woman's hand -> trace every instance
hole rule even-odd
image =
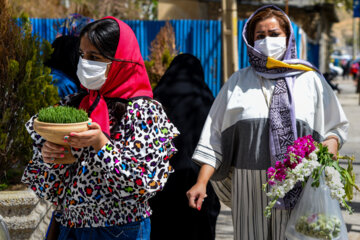
[[[325,147],[326,145],[330,154],[331,152],[333,155],[333,159],[336,160],[337,156],[338,149],[339,145],[338,147],[338,141],[337,137],[332,137],[332,136],[328,138],[323,141],[322,143]]]
[[[198,209],[200,212],[202,204],[205,198],[207,197],[206,192],[206,187],[208,183],[209,180],[214,173],[215,172],[215,168],[207,164],[203,164],[205,165],[202,165],[198,176],[197,182],[186,194],[188,198],[190,207]]]
[[[108,139],[101,130],[101,126],[94,122],[88,124],[89,130],[81,132],[71,132],[69,135],[71,136],[66,136],[64,137],[64,141],[68,143],[71,147],[78,148],[80,148],[92,146],[95,150],[95,151],[99,151],[108,141]]]
[[[43,146],[41,150],[42,158],[43,156],[43,161],[47,163],[54,163],[55,158],[63,158],[65,153],[65,151],[64,146],[59,145],[48,141],[46,141]]]
[[[198,209],[200,212],[202,204],[205,198],[207,197],[206,192],[206,185],[205,183],[197,182],[186,194],[188,198],[190,207]]]

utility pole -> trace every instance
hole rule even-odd
[[[238,70],[239,67],[238,62],[238,33],[237,20],[238,22],[237,13],[237,0],[222,0],[222,37],[223,69],[223,82],[227,81],[231,74]]]
[[[358,0],[354,0],[353,3],[353,59],[354,61],[357,57],[358,40],[357,33],[358,35],[357,20],[360,16],[360,1]],[[360,105],[360,94],[359,92],[360,86],[359,78],[358,80],[356,92],[359,93],[359,105]],[[357,77],[358,79],[358,76]]]
[[[357,18],[355,17],[353,17],[353,48],[352,55],[354,61],[356,59],[357,51]]]

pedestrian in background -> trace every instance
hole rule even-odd
[[[220,210],[220,203],[211,185],[207,185],[207,195],[201,208],[195,209],[189,207],[186,195],[187,190],[196,183],[200,167],[191,160],[192,156],[198,141],[204,124],[209,111],[214,100],[212,93],[205,82],[203,69],[199,60],[191,54],[180,54],[174,58],[170,65],[154,90],[154,98],[162,103],[170,120],[182,134],[173,141],[178,152],[170,161],[171,166],[174,168],[175,172],[171,174],[166,185],[162,191],[157,193],[154,198],[150,199],[150,205],[153,210],[151,218],[151,240],[200,240],[215,240],[216,221]]]
[[[344,80],[347,79],[348,79],[350,71],[350,64],[351,60],[347,59],[342,59],[341,62],[341,66],[343,70],[343,72],[342,76]]]
[[[93,122],[88,126],[90,130],[79,133],[73,132],[63,138],[71,147],[72,155],[78,160],[72,164],[54,164],[54,158],[61,158],[65,155],[63,147],[43,139],[33,130],[34,115],[25,126],[34,141],[34,155],[25,170],[22,179],[39,197],[51,201],[59,207],[56,219],[60,224],[59,240],[68,239],[110,239],[137,240],[150,238],[150,220],[151,210],[147,200],[163,188],[172,169],[168,162],[176,151],[173,145],[173,139],[179,132],[168,119],[160,103],[152,99],[153,94],[135,34],[127,24],[113,17],[106,18],[90,23],[80,33],[80,57],[77,69],[77,75],[84,90],[75,95],[64,98],[62,104],[72,106],[86,110]]]
[[[350,72],[354,81],[357,81],[357,77],[359,73],[359,63],[357,62],[351,64]]]
[[[200,207],[206,194],[206,187],[211,177],[214,188],[221,200],[231,204],[234,229],[234,239],[259,240],[264,239],[283,240],[286,226],[291,211],[300,195],[301,187],[296,188],[278,202],[269,219],[265,219],[264,212],[268,200],[261,186],[267,181],[266,170],[277,161],[282,161],[288,147],[298,137],[311,134],[316,141],[322,142],[335,155],[346,139],[349,124],[333,91],[320,73],[308,62],[297,59],[295,40],[289,18],[282,10],[274,5],[260,7],[248,20],[243,31],[243,38],[247,46],[250,67],[238,71],[230,77],[216,98],[209,113],[193,158],[201,167],[197,183],[188,191],[189,205],[194,208]]]
[[[51,68],[51,75],[53,79],[52,83],[57,87],[58,91],[60,97],[63,98],[68,95],[73,94],[79,91],[80,87],[80,83],[78,78],[76,74],[79,57],[79,37],[73,36],[61,36],[56,38],[52,44],[54,50],[49,60],[44,63],[47,66]]]
[[[76,74],[79,57],[79,45],[80,41],[79,38],[81,29],[89,23],[93,21],[93,19],[77,14],[70,14],[60,26],[56,28],[57,34],[55,39],[52,43],[52,47],[54,50],[49,59],[44,64],[51,68],[51,75],[53,79],[52,83],[57,87],[59,95],[62,98],[68,95],[76,93],[80,90],[80,83]]]

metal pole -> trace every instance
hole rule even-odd
[[[359,38],[357,36],[360,31],[360,23],[357,22],[358,17],[354,17],[353,20],[355,22],[354,26],[357,26],[357,32],[355,33],[356,43],[353,45],[356,46],[354,57],[355,56],[354,60],[355,59],[357,58],[357,52],[359,45]],[[359,96],[358,97],[358,105],[360,105],[360,75],[359,71],[356,78],[357,82],[356,87],[356,92]]]
[[[357,26],[356,22],[357,18],[354,17],[353,20],[353,47],[352,56],[354,61],[356,59],[357,43],[357,39],[356,34],[357,30]]]
[[[238,19],[237,4],[237,0],[232,0],[231,7],[232,25],[231,24],[232,36],[232,59],[233,65],[232,72],[234,72],[238,70],[239,69],[238,56]]]
[[[237,0],[222,0],[222,43],[223,49],[222,47],[223,57],[223,82],[227,81],[231,74],[238,70],[238,45],[237,40],[238,42],[237,19]]]
[[[223,82],[226,82],[228,78],[229,75],[227,65],[228,67],[228,48],[227,39],[226,34],[227,36],[227,20],[226,22],[227,16],[227,6],[226,1],[228,0],[222,0],[222,43],[222,54],[223,62],[222,66],[223,72]]]

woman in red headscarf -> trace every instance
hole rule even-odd
[[[33,129],[33,116],[26,126],[35,143],[33,159],[26,168],[22,179],[40,197],[55,203],[59,210],[55,220],[61,223],[59,239],[150,239],[150,217],[151,211],[147,200],[164,187],[168,176],[173,171],[168,161],[176,151],[173,144],[173,139],[179,132],[169,121],[161,105],[152,98],[152,92],[136,37],[128,25],[114,17],[107,17],[86,25],[80,35],[80,56],[77,72],[83,90],[77,94],[65,98],[63,104],[77,107],[85,110],[93,121],[89,126],[89,130],[81,133],[74,132],[63,138],[71,147],[72,154],[78,159],[75,163],[66,165],[55,164],[54,159],[64,157],[64,149],[60,146],[42,139]]]

